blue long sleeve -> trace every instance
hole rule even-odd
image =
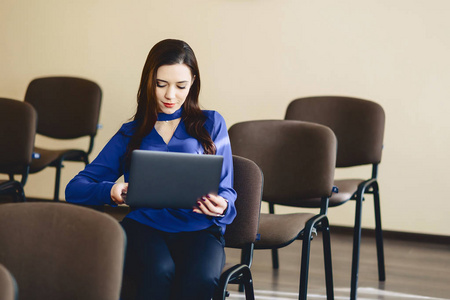
[[[233,167],[232,154],[226,124],[222,116],[214,111],[203,111],[207,118],[205,125],[216,147],[216,154],[224,157],[221,179],[218,194],[228,200],[228,208],[224,217],[216,217],[212,218],[205,215],[195,213],[188,209],[161,209],[141,208],[133,209],[126,217],[131,218],[137,221],[163,231],[172,232],[201,230],[215,224],[221,227],[224,233],[226,225],[231,223],[236,215],[235,205],[236,193],[233,188]],[[121,129],[115,134],[94,160],[82,171],[71,180],[66,188],[66,201],[74,203],[88,205],[96,205],[111,204],[110,192],[112,187],[119,178],[124,175],[125,182],[128,182],[128,172],[124,171],[124,159],[127,146],[134,129],[135,123],[131,122],[122,125]],[[159,151],[194,153],[203,154],[203,149],[201,144],[187,133],[184,123],[180,122],[171,140],[166,144],[154,128],[142,141],[141,149]]]

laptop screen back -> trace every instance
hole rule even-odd
[[[218,155],[203,155],[186,153],[166,152],[142,150],[134,150],[132,154],[130,169],[129,184],[126,199],[126,203],[131,206],[157,208],[191,208],[195,206],[198,199],[203,196],[209,193],[217,194],[219,186],[223,161],[223,157]]]

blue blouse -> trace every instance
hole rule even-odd
[[[216,154],[224,157],[220,186],[218,194],[229,201],[227,210],[223,217],[212,217],[196,213],[189,209],[168,209],[134,208],[125,216],[164,232],[198,231],[216,224],[225,232],[226,225],[231,223],[237,214],[234,203],[236,199],[236,193],[233,188],[233,167],[232,154],[227,129],[224,118],[216,111],[203,111],[207,118],[205,126],[216,146]],[[117,179],[123,175],[126,183],[130,174],[124,170],[124,158],[128,144],[135,127],[135,121],[123,124],[119,131],[115,134],[102,150],[97,157],[69,182],[66,188],[66,201],[79,204],[92,205],[114,204],[111,199],[110,192]],[[181,120],[170,141],[167,145],[162,138],[154,128],[143,140],[140,149],[171,152],[179,152],[203,154],[203,148],[199,142],[187,133],[184,122]],[[174,119],[180,116],[181,109],[172,115],[158,114],[158,120]]]

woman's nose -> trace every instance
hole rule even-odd
[[[168,90],[167,88],[165,96],[167,99],[171,99],[174,98],[175,94],[175,89],[172,87],[168,87]]]

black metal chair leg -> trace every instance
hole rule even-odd
[[[248,300],[253,300],[255,299],[254,294],[254,290],[252,276],[249,268],[247,268],[243,269],[244,284],[245,288],[245,299]]]
[[[323,248],[324,258],[325,274],[326,284],[327,300],[334,300],[334,293],[333,278],[332,267],[331,244],[330,231],[327,217],[322,222],[322,230]]]
[[[213,300],[225,300],[227,296],[227,290],[228,282],[229,278],[222,280],[222,277],[219,281],[218,287],[216,289],[213,298]]]
[[[17,194],[17,198],[19,202],[26,202],[26,199],[23,186],[20,184],[18,184]]]
[[[312,226],[306,225],[304,232],[302,248],[301,265],[300,275],[299,296],[298,300],[307,300],[307,291],[308,275],[309,267],[310,249],[312,230]]]
[[[383,239],[381,221],[381,214],[380,203],[379,190],[378,183],[375,183],[373,187],[374,202],[375,218],[376,243],[377,249],[378,271],[379,277],[379,281],[385,281],[386,278],[385,271],[384,252]]]
[[[244,264],[249,261],[251,261],[251,258],[248,258],[253,256],[248,252],[243,249],[242,249],[241,252],[241,263]],[[238,291],[240,292],[244,292],[244,285],[242,282],[238,284]]]
[[[59,200],[60,181],[61,173],[62,163],[61,161],[57,163],[56,168],[55,182],[54,193],[53,201],[58,202]]]
[[[272,258],[272,263],[273,269],[279,269],[279,262],[278,249],[273,249],[271,250]]]
[[[242,265],[237,265],[228,270],[222,274],[219,280],[218,286],[215,291],[213,298],[213,300],[225,300],[228,295],[227,288],[228,284],[233,276],[239,274],[243,277],[239,280],[244,283],[245,289],[245,294],[246,300],[254,300],[254,295],[253,282],[251,272],[249,267],[244,264],[240,264]]]
[[[278,249],[273,249],[271,250],[272,258],[272,263],[273,269],[279,269],[279,262]],[[270,214],[274,214],[275,213],[274,209],[274,205],[273,203],[269,203],[269,212]]]
[[[90,164],[89,163],[89,158],[87,154],[84,156],[83,157],[83,161],[85,164],[86,165]]]
[[[362,210],[363,194],[363,190],[360,194],[359,192],[356,199],[355,220],[353,242],[352,268],[351,279],[351,283],[350,300],[357,300],[358,273],[359,269],[360,244],[361,236],[361,218]]]
[[[8,190],[14,190],[13,195],[13,201],[16,202],[26,202],[25,194],[24,191],[23,187],[21,183],[16,181],[10,181],[6,183],[5,189]]]

